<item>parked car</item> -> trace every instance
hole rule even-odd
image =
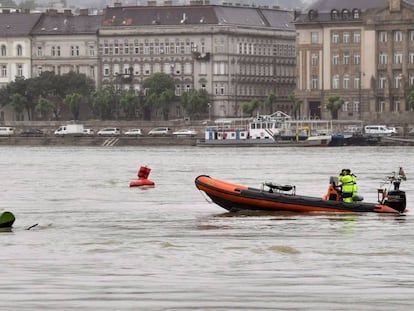
[[[14,135],[14,128],[10,127],[0,127],[0,136],[9,136]]]
[[[138,136],[142,136],[143,134],[142,130],[140,129],[130,129],[124,133],[127,136],[134,136],[134,137]]]
[[[99,130],[97,134],[100,136],[118,136],[122,133],[121,132],[119,128],[104,128],[100,130]]]
[[[171,135],[171,128],[165,127],[157,127],[159,128],[154,128],[149,131],[148,134],[150,136],[166,136]]]
[[[95,135],[95,131],[93,129],[89,129],[87,128],[83,130],[83,134],[87,136],[91,136]]]
[[[45,135],[44,132],[39,129],[26,129],[28,130],[23,130],[20,134],[20,136],[25,137],[40,137]]]
[[[176,131],[175,131],[171,134],[178,137],[193,137],[197,135],[197,131],[193,129],[181,129]]]

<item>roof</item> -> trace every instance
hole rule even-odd
[[[101,15],[81,15],[77,16],[60,14],[51,15],[43,14],[37,25],[33,28],[32,34],[38,35],[45,34],[49,35],[52,34],[93,34],[97,32],[100,26],[103,16]]]
[[[197,25],[208,24],[231,25],[258,27],[279,28],[293,30],[293,15],[291,11],[246,7],[236,7],[209,5],[203,5],[199,6],[193,5],[191,6],[145,6],[123,7],[110,7],[106,8],[105,16],[102,22],[102,26],[137,26],[160,25],[177,25],[184,24]]]
[[[388,8],[390,0],[323,0],[318,0],[308,6],[300,12],[297,16],[295,20],[297,23],[314,21],[319,22],[323,21],[328,22],[332,21],[330,14],[331,14],[332,10],[336,10],[338,12],[342,12],[343,10],[347,10],[350,12],[357,10],[362,13],[366,12],[370,10]],[[414,0],[401,0],[401,3],[407,3],[414,6]],[[311,11],[315,11],[313,15],[309,16]],[[347,18],[352,21],[352,18]]]
[[[312,9],[316,10],[320,13],[329,13],[333,9],[337,9],[339,12],[343,9],[348,9],[350,10],[355,9],[359,9],[364,12],[366,9],[377,8],[382,8],[388,5],[389,0],[345,0],[347,1],[341,0],[318,0],[308,6],[303,12],[307,12]]]
[[[37,22],[41,16],[40,14],[18,13],[0,13],[0,37],[9,36],[24,36],[29,35],[33,27]]]

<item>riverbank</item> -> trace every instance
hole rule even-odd
[[[58,137],[50,135],[39,137],[24,137],[18,136],[0,137],[0,146],[12,145],[19,146],[100,146],[104,147],[119,146],[188,146],[211,147],[310,147],[316,145],[307,144],[306,141],[302,142],[286,141],[280,142],[276,142],[268,140],[220,140],[206,141],[199,137],[176,137],[172,136],[166,137],[150,137],[146,136],[140,137],[129,137],[125,136],[113,137],[89,136],[77,136],[79,137],[68,136]],[[382,146],[414,146],[414,138],[392,137],[385,137],[373,141],[346,143],[344,145],[356,145],[365,146],[369,145]]]
[[[165,137],[128,137],[124,136],[116,137],[86,136],[77,137],[69,136],[57,137],[53,136],[33,137],[26,137],[12,136],[10,137],[0,137],[0,145],[35,146],[101,146],[105,147],[116,146],[140,146],[144,145],[153,146],[169,146],[167,145],[175,146],[179,145],[188,146],[195,146],[196,144],[197,138]]]

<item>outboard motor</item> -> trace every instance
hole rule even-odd
[[[388,190],[385,188],[378,189],[378,201],[382,204],[386,205],[402,213],[406,208],[406,195],[405,191],[401,191],[399,188],[402,180],[406,180],[405,173],[401,167],[397,175],[394,171],[392,176],[387,176],[386,182],[384,180],[383,186],[387,184],[389,185],[389,187],[393,186],[393,190]]]
[[[383,204],[388,206],[400,212],[404,211],[406,207],[406,195],[405,191],[397,190],[392,190],[388,192],[383,201]]]

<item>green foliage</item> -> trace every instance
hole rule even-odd
[[[165,120],[168,119],[169,112],[171,103],[174,98],[174,83],[173,79],[169,75],[162,73],[156,73],[143,81],[143,86],[147,91],[143,106],[145,110],[144,115],[145,119],[151,119],[152,112],[154,109],[160,109]]]
[[[255,98],[250,101],[251,102],[246,102],[242,104],[242,109],[243,113],[249,115],[249,116],[253,116],[253,114],[260,106],[261,102],[256,98]]]
[[[115,93],[108,89],[104,89],[106,90],[100,90],[93,93],[92,98],[92,108],[95,115],[100,117],[102,119],[111,119],[115,110],[115,101],[116,103]]]
[[[326,106],[327,109],[331,112],[332,118],[333,119],[338,119],[338,112],[342,107],[344,103],[344,101],[340,96],[334,95],[335,96],[330,96],[328,99],[328,103]]]
[[[81,95],[83,99],[82,103],[87,103],[89,98],[89,94],[94,91],[95,86],[94,81],[83,74],[79,74],[72,72],[62,75],[55,75],[53,72],[45,71],[38,77],[28,79],[22,78],[18,78],[14,81],[9,83],[6,87],[0,90],[0,105],[6,105],[11,103],[11,99],[14,94],[18,94],[26,99],[23,101],[14,96],[15,101],[19,100],[22,103],[13,107],[20,109],[23,104],[30,121],[33,119],[34,112],[38,111],[37,106],[40,98],[47,99],[53,104],[54,119],[60,119],[61,112],[64,99],[67,95],[77,93]],[[72,110],[73,107],[69,107],[73,113],[78,115],[79,109]]]
[[[296,119],[300,119],[300,111],[301,107],[303,104],[304,103],[303,100],[297,98],[294,94],[295,93],[290,93],[288,97],[291,102],[293,106],[293,110],[294,118]]]
[[[125,114],[128,119],[134,119],[136,114],[137,109],[139,109],[140,105],[140,98],[132,92],[126,92],[124,93],[123,93],[120,100],[120,104]]]
[[[414,88],[413,86],[408,89],[406,100],[407,102],[407,108],[409,108],[412,112],[414,109]]]
[[[70,109],[71,113],[72,112],[74,120],[78,120],[79,118],[80,107],[83,99],[82,95],[78,93],[74,93],[66,95],[63,101]]]
[[[40,96],[35,107],[35,111],[38,113],[40,113],[42,117],[47,118],[49,119],[51,114],[54,109],[54,107],[53,103],[49,100],[41,96]]]
[[[18,93],[13,93],[15,94],[10,95],[9,100],[10,98],[10,103],[12,106],[15,112],[16,112],[19,114],[21,114],[25,109],[27,104],[27,100],[25,97]]]
[[[273,104],[276,100],[277,97],[276,96],[274,93],[270,93],[264,101],[263,103],[264,105],[264,109],[271,113],[273,112]]]
[[[208,112],[208,105],[209,101],[208,94],[205,90],[202,89],[198,90],[191,90],[181,95],[180,102],[186,113],[191,119],[195,119],[201,117],[201,115]]]

